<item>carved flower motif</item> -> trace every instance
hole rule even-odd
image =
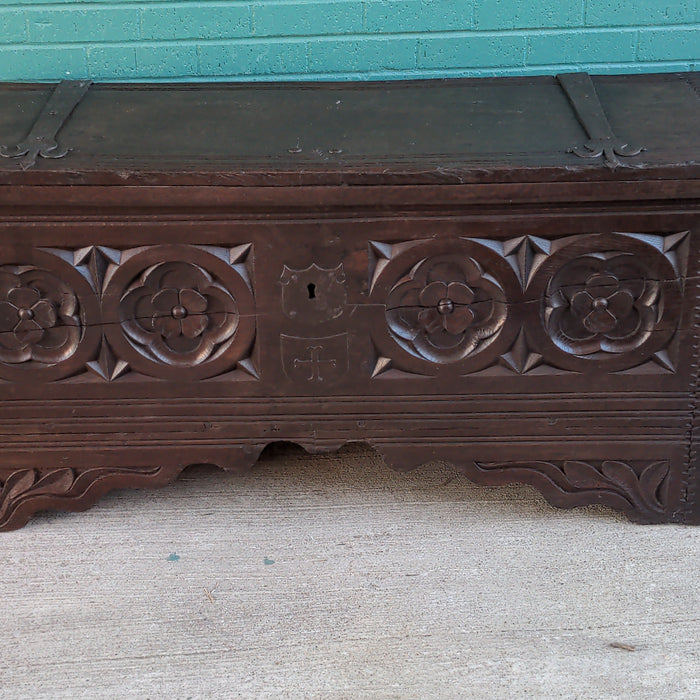
[[[155,312],[152,321],[153,328],[160,331],[164,338],[171,338],[181,335],[190,338],[195,338],[201,335],[207,327],[208,320],[205,313],[208,306],[208,300],[196,290],[188,288],[179,290],[170,287],[157,292],[151,299]]]
[[[422,260],[390,290],[387,306],[387,319],[391,330],[402,345],[412,353],[431,361],[441,363],[455,362],[485,347],[504,325],[506,314],[505,297],[502,289],[493,279],[484,274],[478,263],[470,258],[458,259],[446,255]]]
[[[18,347],[24,348],[43,339],[45,330],[51,328],[56,324],[57,316],[52,303],[42,298],[40,292],[34,288],[28,287],[16,287],[8,292],[6,301],[0,301],[0,332],[7,332],[11,330]]]
[[[422,290],[419,296],[420,303],[426,308],[419,313],[418,319],[427,333],[435,333],[443,330],[449,334],[456,335],[463,334],[476,317],[474,313],[468,305],[474,300],[474,292],[465,284],[461,282],[452,282],[448,284],[441,282],[432,282]]]
[[[656,280],[647,280],[643,270],[628,255],[602,256],[589,255],[579,258],[565,265],[554,277],[550,283],[545,315],[550,333],[560,347],[574,354],[586,355],[601,351],[611,353],[626,352],[639,346],[648,338],[656,322],[659,285]]]
[[[633,313],[634,298],[628,289],[620,289],[620,283],[613,275],[596,273],[586,280],[584,289],[575,293],[571,298],[571,308],[572,312],[567,319],[570,323],[570,331],[574,337],[583,337],[588,333],[614,334],[616,331],[624,336],[637,327],[637,319]],[[630,326],[624,331],[624,325]]]
[[[192,366],[204,362],[235,334],[239,319],[237,304],[231,293],[202,268],[195,264],[182,262],[167,262],[150,267],[129,288],[120,303],[120,315],[123,329],[135,347],[152,360],[175,366]]]
[[[14,364],[34,360],[41,363],[52,364],[62,361],[74,352],[80,339],[80,323],[77,314],[78,303],[74,291],[53,275],[37,268],[14,268],[7,266],[0,269],[0,361]]]

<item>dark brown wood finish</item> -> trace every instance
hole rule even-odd
[[[700,255],[700,102],[697,73],[651,76],[586,76],[352,84],[190,85],[3,85],[0,92],[0,330],[0,530],[20,527],[39,508],[85,509],[110,487],[165,485],[189,464],[208,462],[230,469],[248,469],[269,442],[292,440],[312,452],[333,450],[350,441],[368,441],[394,467],[405,470],[434,459],[450,461],[480,483],[527,482],[562,508],[599,502],[624,511],[635,521],[700,523],[699,427],[696,409],[700,352],[697,310]]]

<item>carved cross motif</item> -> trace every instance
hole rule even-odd
[[[306,347],[309,354],[309,359],[294,358],[294,367],[298,368],[309,364],[310,374],[307,381],[323,381],[323,377],[321,374],[321,369],[322,365],[327,365],[331,368],[335,368],[337,363],[336,359],[324,360],[321,359],[321,354],[324,350],[323,346],[314,345]]]
[[[308,383],[306,382],[322,383],[327,385],[340,380],[346,375],[348,368],[348,333],[344,333],[331,336],[310,338],[289,336],[281,334],[280,339],[283,370],[288,377],[294,381]]]

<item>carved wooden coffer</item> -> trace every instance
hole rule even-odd
[[[698,74],[590,77],[583,73],[552,77],[351,84],[94,85],[80,82],[0,85],[0,432],[0,529],[17,528],[39,509],[85,509],[111,487],[165,485],[190,463],[212,463],[228,469],[247,469],[270,442],[291,440],[311,452],[331,451],[353,440],[369,443],[395,468],[407,469],[432,460],[446,460],[480,483],[529,482],[559,507],[601,503],[626,512],[634,521],[700,523],[699,421],[696,412],[700,355],[698,308],[700,253],[700,82]]]

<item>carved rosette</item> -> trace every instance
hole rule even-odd
[[[114,328],[106,327],[108,339],[119,355],[133,367],[146,374],[168,378],[201,378],[215,375],[234,368],[236,363],[246,358],[255,333],[254,304],[244,265],[247,250],[226,251],[188,246],[156,246],[124,253],[121,264],[109,274],[105,297],[106,313],[119,320]]]
[[[564,265],[548,284],[544,315],[549,334],[559,346],[572,354],[586,356],[597,352],[616,353],[629,352],[649,339],[659,316],[660,285],[658,280],[650,279],[638,260],[629,255],[600,254],[582,256]]]
[[[387,298],[386,318],[392,333],[420,357],[433,362],[453,363],[483,349],[504,325],[506,314],[504,290],[494,281],[485,276],[483,270],[477,261],[468,257],[435,256],[423,259],[413,267],[407,276],[394,285]]]
[[[99,311],[94,294],[86,280],[61,255],[61,251],[34,250],[32,254],[33,262],[29,264],[8,264],[0,266],[0,376],[10,380],[26,379],[30,375],[34,381],[49,381],[79,372],[96,350],[99,339],[97,328],[100,322]]]
[[[473,240],[459,239],[455,241],[423,241],[393,246],[375,246],[375,250],[385,255],[376,266],[372,294],[378,301],[384,294],[385,322],[389,336],[406,354],[397,354],[381,337],[374,339],[380,348],[386,348],[382,369],[392,366],[405,370],[422,373],[433,373],[437,371],[472,371],[493,362],[514,338],[517,330],[508,319],[508,299],[518,300],[522,292],[515,273],[503,256]]]
[[[0,361],[17,364],[27,362],[54,364],[65,359],[74,353],[80,340],[81,330],[78,301],[74,291],[55,276],[44,270],[33,268],[17,273],[14,268],[5,266],[0,268]]]
[[[576,371],[603,369],[610,371],[629,369],[654,359],[668,370],[672,365],[668,350],[680,322],[682,262],[678,248],[682,247],[684,236],[640,236],[629,234],[609,234],[605,236],[574,236],[553,242],[551,255],[538,269],[528,293],[533,302],[539,297],[541,308],[541,327],[533,323],[528,328],[543,357],[554,366]]]
[[[154,361],[177,367],[194,366],[206,361],[224,343],[232,338],[239,324],[238,306],[236,300],[202,268],[191,263],[171,262],[151,267],[133,283],[121,300],[119,308],[122,328],[133,344]]]
[[[481,238],[419,241],[394,244],[370,243],[370,292],[372,304],[385,309],[386,333],[373,332],[376,354],[373,377],[394,369],[415,374],[455,373],[463,375],[485,370],[492,373],[505,369],[516,374],[630,370],[645,365],[644,371],[674,372],[678,354],[677,340],[683,302],[683,281],[687,272],[688,231],[665,235],[614,233],[573,235],[557,239],[522,236],[500,242]]]

